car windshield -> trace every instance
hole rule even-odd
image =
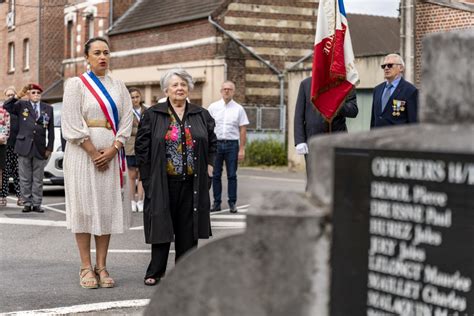
[[[57,127],[61,127],[61,114],[62,106],[63,106],[62,102],[58,102],[60,103],[56,103],[52,104],[54,113],[54,126]]]

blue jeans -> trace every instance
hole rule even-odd
[[[228,140],[226,141],[217,141],[217,151],[214,168],[212,182],[214,199],[214,203],[220,205],[222,200],[222,185],[221,181],[223,166],[225,161],[228,184],[228,203],[234,205],[235,205],[237,198],[237,170],[238,164],[239,140]]]

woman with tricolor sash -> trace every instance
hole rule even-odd
[[[112,78],[107,74],[110,58],[110,51],[108,43],[104,38],[90,38],[85,44],[84,53],[89,69],[80,76],[69,79],[66,83],[64,91],[62,117],[62,132],[67,144],[64,155],[64,169],[66,204],[66,225],[75,235],[81,259],[80,284],[83,288],[114,287],[114,282],[106,268],[106,261],[111,234],[123,233],[130,226],[131,205],[126,177],[126,166],[124,146],[131,133],[133,116],[130,96],[123,82]],[[95,268],[92,268],[91,249],[91,235],[94,236],[96,248]]]

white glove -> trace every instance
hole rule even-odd
[[[308,151],[308,147],[306,143],[301,143],[296,145],[296,150],[297,154],[301,155],[308,154],[309,150]]]

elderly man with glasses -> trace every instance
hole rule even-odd
[[[44,169],[47,161],[53,149],[54,139],[54,124],[53,109],[51,105],[40,101],[43,90],[39,84],[29,84],[24,87],[18,95],[19,99],[26,95],[28,100],[19,100],[14,97],[5,102],[4,107],[10,112],[18,117],[18,129],[15,146],[15,151],[18,155],[18,163],[21,191],[24,205],[23,212],[36,212],[43,213],[44,211],[41,207],[43,192],[43,185]]]
[[[380,127],[414,123],[418,122],[418,91],[416,87],[404,79],[402,75],[404,71],[404,63],[402,57],[396,54],[388,54],[385,58],[381,68],[383,69],[385,81],[374,88],[372,106],[371,125],[371,129]]]

